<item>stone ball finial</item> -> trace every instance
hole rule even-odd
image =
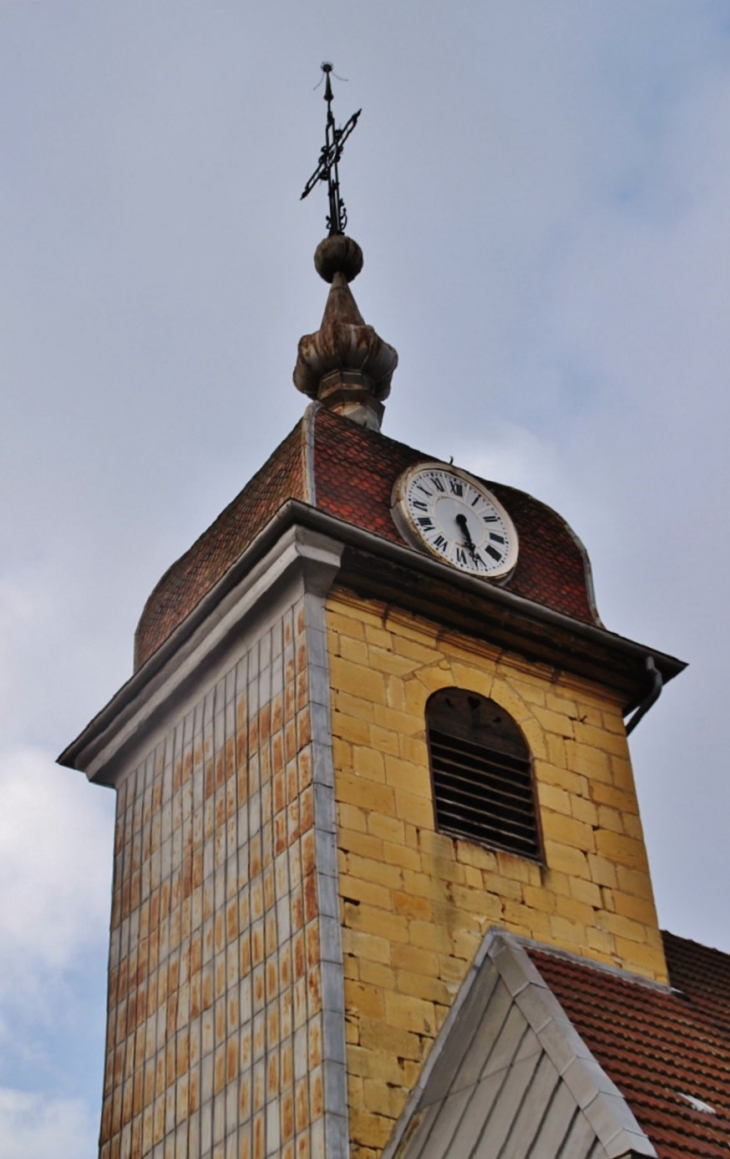
[[[359,245],[346,235],[332,235],[321,242],[315,253],[315,266],[320,276],[331,285],[320,329],[300,339],[293,381],[298,389],[330,410],[372,430],[380,430],[384,409],[383,402],[389,395],[392,375],[398,360],[397,352],[380,338],[373,328],[364,322],[348,284],[363,268],[363,256]]]
[[[336,234],[326,238],[319,243],[315,252],[314,259],[315,268],[322,279],[331,284],[336,274],[340,272],[348,283],[354,280],[363,268],[363,253],[357,242],[343,234]]]

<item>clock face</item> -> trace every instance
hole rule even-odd
[[[479,482],[460,470],[438,463],[425,463],[413,468],[400,477],[394,488],[392,513],[399,530],[414,545],[425,549],[441,560],[467,573],[495,578],[505,576],[513,570],[517,560],[517,535],[511,520],[499,501]]]

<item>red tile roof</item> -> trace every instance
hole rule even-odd
[[[139,667],[167,638],[230,567],[281,506],[291,497],[307,503],[306,472],[306,424],[301,421],[265,464],[211,526],[163,576],[151,594],[138,625],[135,642],[135,667]],[[404,469],[430,456],[316,406],[311,416],[314,429],[313,475],[318,509],[388,540],[404,543],[389,513],[392,485]],[[590,604],[585,558],[568,526],[555,512],[525,493],[497,483],[487,483],[509,512],[520,536],[520,553],[517,568],[504,587],[516,594],[589,624],[598,622]]]
[[[224,574],[244,549],[272,517],[288,497],[304,499],[304,472],[301,421],[260,470],[182,557],[176,561],[160,579],[147,601],[135,634],[135,671],[160,646]]]
[[[664,936],[671,982],[676,991],[670,993],[549,953],[530,951],[530,956],[599,1063],[627,1099],[641,1127],[650,1138],[661,1159],[727,1159],[730,1154],[730,956],[669,934]],[[691,1095],[714,1108],[716,1114],[694,1109],[682,1095]]]
[[[390,514],[391,494],[394,482],[405,469],[430,457],[422,452],[358,426],[323,409],[317,415],[315,451],[317,507],[394,542],[403,542]],[[597,622],[589,604],[584,557],[565,521],[551,509],[526,493],[501,484],[485,481],[512,517],[519,536],[520,552],[516,570],[504,586],[514,593],[588,623]]]

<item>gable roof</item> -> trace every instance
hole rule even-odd
[[[384,1154],[384,1159],[482,1159],[557,1159],[569,1154],[577,1159],[596,1159],[600,1156],[655,1155],[660,1159],[727,1159],[730,1146],[730,957],[669,934],[664,936],[672,988],[666,988],[544,947],[526,946],[513,937],[494,930],[487,937],[435,1045],[417,1087]],[[697,1109],[705,1103],[715,1111]]]
[[[433,457],[347,420],[315,403],[307,409],[305,416],[241,492],[182,557],[171,566],[156,585],[145,606],[135,635],[135,670],[151,656],[223,576],[287,500],[294,499],[387,540],[408,547],[394,524],[390,511],[393,483],[405,469]],[[548,507],[520,490],[490,482],[488,486],[509,511],[520,538],[520,554],[516,569],[503,587],[517,595],[587,624],[601,625],[593,604],[589,563],[583,547],[563,519]]]
[[[551,954],[531,951],[530,957],[596,1058],[626,1096],[639,1123],[655,1145],[660,1159],[726,1159],[730,1151],[730,956],[670,934],[663,935],[672,991],[641,986],[625,977]],[[690,1095],[713,1108],[715,1113],[695,1109],[685,1096]]]
[[[518,940],[497,931],[487,936],[427,1062],[418,1085],[382,1159],[537,1159],[621,1159],[628,1156],[656,1157],[656,1151],[640,1127],[624,1097],[591,1054]]]

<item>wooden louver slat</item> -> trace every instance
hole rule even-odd
[[[461,729],[455,727],[456,736],[431,726],[429,736],[437,828],[441,831],[536,860],[540,860],[540,846],[529,753],[524,743],[524,756],[489,746],[466,740]],[[440,713],[439,725],[444,720]]]

